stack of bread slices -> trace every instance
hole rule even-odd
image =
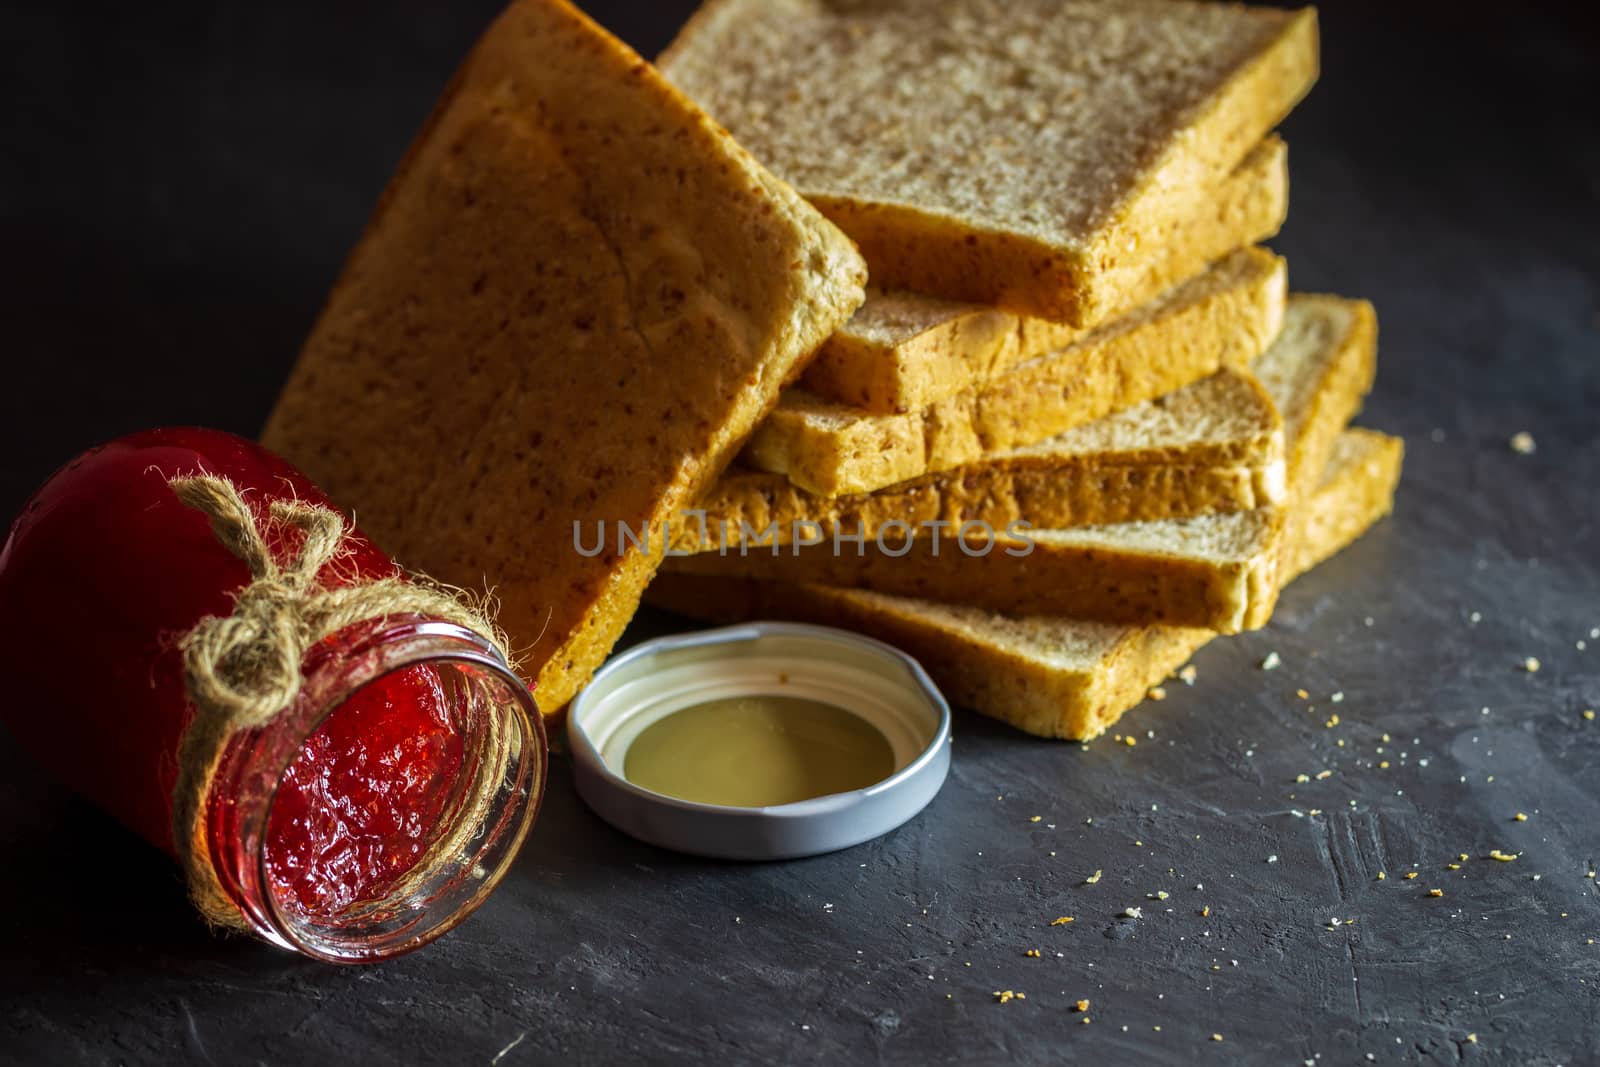
[[[1403,454],[1399,439],[1348,426],[1373,381],[1377,324],[1370,304],[1334,296],[1288,294],[1286,263],[1260,246],[1287,216],[1287,147],[1272,131],[1316,80],[1315,13],[1174,0],[711,0],[659,61],[665,74],[858,243],[870,270],[868,302],[830,338],[749,439],[739,460],[673,529],[674,553],[649,590],[655,604],[704,619],[792,618],[845,626],[887,639],[916,655],[953,700],[1039,735],[1083,739],[1098,735],[1215,635],[1265,626],[1283,584],[1351,542],[1389,510]]]

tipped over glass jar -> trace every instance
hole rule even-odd
[[[536,816],[547,773],[547,738],[531,693],[514,671],[491,621],[452,592],[409,576],[352,527],[302,474],[251,441],[205,429],[162,429],[125,437],[87,452],[57,472],[27,503],[0,552],[0,614],[9,633],[0,646],[12,687],[0,715],[13,738],[52,774],[183,863],[196,904],[207,919],[321,960],[355,963],[386,959],[420,946],[455,927],[502,879]]]

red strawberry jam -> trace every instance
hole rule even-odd
[[[266,871],[281,899],[294,900],[305,915],[334,920],[352,904],[384,897],[396,881],[412,871],[437,829],[463,762],[463,743],[450,717],[451,702],[436,670],[421,666],[402,669],[363,687],[342,703],[307,740],[279,785],[267,824],[265,851]]]

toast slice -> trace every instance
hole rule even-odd
[[[562,0],[516,0],[490,27],[453,80],[396,173],[344,270],[265,428],[264,439],[358,515],[365,531],[398,558],[450,583],[500,591],[502,624],[526,657],[541,709],[555,714],[590,676],[631,617],[663,550],[665,519],[698,498],[777,399],[779,386],[864,300],[865,265],[850,241],[633,52]],[[622,522],[654,536],[589,557],[573,550],[574,522]]]
[[[1027,445],[1188,385],[1224,367],[1244,368],[1271,343],[1282,322],[1286,285],[1284,261],[1263,249],[1237,251],[1202,275],[1167,292],[1159,299],[1090,332],[1068,347],[1018,364],[1002,375],[905,415],[877,415],[821,399],[802,389],[787,389],[776,408],[757,428],[741,456],[747,466],[786,475],[797,487],[826,496],[870,492],[928,473],[951,469],[991,453]]]
[[[1318,69],[1315,12],[1165,0],[713,0],[697,12],[659,61],[665,73],[861,244],[877,284],[1088,326],[1129,302],[1126,287],[1204,192],[1217,184],[1310,88]],[[1206,258],[1197,256],[1180,277],[1200,270]]]
[[[1233,632],[1265,626],[1277,596],[1283,510],[1270,506],[1242,512],[1072,529],[998,529],[978,522],[949,529],[925,528],[912,538],[903,529],[872,539],[823,538],[783,549],[742,542],[729,550],[671,559],[667,566],[679,572],[845,586],[968,605],[1014,614],[1068,614],[1110,622],[1159,622]],[[1372,378],[1376,340],[1375,317],[1369,304],[1332,297],[1292,297],[1279,340],[1256,363],[1266,388],[1283,415],[1291,486],[1313,462],[1323,462],[1333,438],[1357,411]]]
[[[801,379],[805,388],[821,397],[880,415],[918,410],[996,376],[1026,360],[1067,346],[1083,336],[1086,329],[1042,319],[1022,318],[994,307],[960,303],[910,292],[869,289],[866,303],[822,348]],[[1162,291],[1185,281],[1192,263],[1185,252],[1195,249],[1209,265],[1225,258],[1230,252],[1273,237],[1286,217],[1288,204],[1287,148],[1275,135],[1258,146],[1207,198],[1196,216],[1182,220],[1141,263],[1146,273],[1125,288],[1126,307],[1116,309],[1120,314],[1157,298]]]
[[[1023,519],[1046,529],[1113,524],[1246,510],[1281,502],[1286,491],[1282,423],[1270,395],[1250,373],[1226,369],[1182,389],[1029,446],[1000,452],[952,470],[924,476],[873,493],[829,497],[803,492],[781,475],[733,467],[723,474],[674,532],[674,553],[717,551],[745,540],[786,545],[808,536],[833,538],[835,531],[863,531],[874,539],[886,525],[919,528],[925,523],[982,521],[999,530]]]
[[[1216,634],[1206,629],[1157,626],[1121,626],[1064,618],[1003,616],[973,608],[833,587],[723,578],[698,578],[662,573],[648,591],[651,603],[700,619],[728,622],[756,618],[787,618],[852,628],[895,644],[919,659],[951,700],[1039,736],[1083,740],[1097,737]],[[1285,581],[1298,576],[1347,546],[1390,511],[1404,453],[1400,439],[1354,428],[1339,436],[1320,486],[1292,516]]]

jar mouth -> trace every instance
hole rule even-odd
[[[548,747],[541,718],[529,692],[485,639],[452,623],[412,618],[359,626],[336,634],[306,655],[303,688],[294,705],[255,738],[231,776],[236,803],[231,864],[238,883],[229,887],[249,922],[266,940],[332,963],[368,963],[414,950],[456,927],[503,879],[536,818],[547,776]],[[296,772],[324,773],[316,761],[339,751],[337,730],[367,729],[375,720],[347,722],[371,696],[398,682],[425,687],[435,698],[437,736],[449,743],[449,760],[384,768],[414,794],[387,824],[395,831],[389,843],[360,824],[361,801],[340,794],[341,782],[318,778],[308,788]],[[381,876],[361,869],[377,855],[387,864]],[[386,736],[371,743],[376,750],[396,739]],[[323,836],[310,841],[307,826]]]

